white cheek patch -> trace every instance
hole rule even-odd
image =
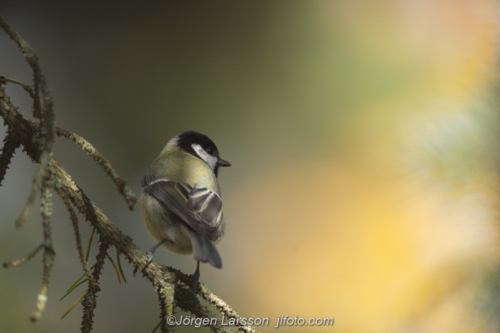
[[[217,164],[217,158],[209,154],[198,144],[192,144],[191,146],[198,156],[203,160],[214,170]]]

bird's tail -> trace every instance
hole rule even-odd
[[[214,267],[218,268],[222,268],[222,260],[220,255],[214,243],[208,239],[204,236],[197,233],[193,230],[189,228],[189,232],[193,248],[194,258],[199,261],[204,263],[208,262]]]

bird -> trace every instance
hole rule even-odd
[[[153,163],[141,183],[143,190],[141,204],[144,223],[151,237],[157,243],[146,252],[148,259],[144,269],[152,262],[155,250],[161,246],[171,252],[183,255],[188,255],[192,253],[197,263],[193,278],[193,292],[197,293],[200,274],[199,263],[210,263],[213,267],[222,268],[222,259],[216,245],[224,234],[225,224],[222,208],[221,193],[217,179],[219,168],[232,166],[229,162],[221,158],[216,145],[209,137],[198,132],[189,130],[181,133],[170,139]]]

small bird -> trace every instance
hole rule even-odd
[[[157,243],[147,251],[148,257],[147,263],[143,270],[151,263],[155,251],[160,245],[174,253],[185,255],[193,253],[197,263],[196,270],[193,276],[193,290],[195,294],[198,290],[199,270],[199,262],[209,262],[213,267],[222,268],[222,259],[215,245],[224,234],[225,222],[223,218],[221,194],[217,179],[219,167],[227,167],[232,165],[219,156],[219,152],[213,141],[206,135],[193,131],[186,131],[179,134],[170,140],[150,167],[148,174],[142,180],[143,193],[142,200],[142,210],[144,222],[150,235]]]

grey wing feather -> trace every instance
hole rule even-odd
[[[206,236],[209,239],[213,239],[222,220],[222,202],[218,194],[205,188],[194,188],[177,182],[160,179],[156,180],[150,176],[143,179],[143,185],[145,192],[156,198],[164,208],[174,213],[199,234]]]
[[[222,202],[220,196],[216,193],[205,188],[193,188],[189,194],[189,199],[187,203],[187,208],[196,213],[200,220],[208,224],[213,226],[218,225],[221,219],[222,206]]]

